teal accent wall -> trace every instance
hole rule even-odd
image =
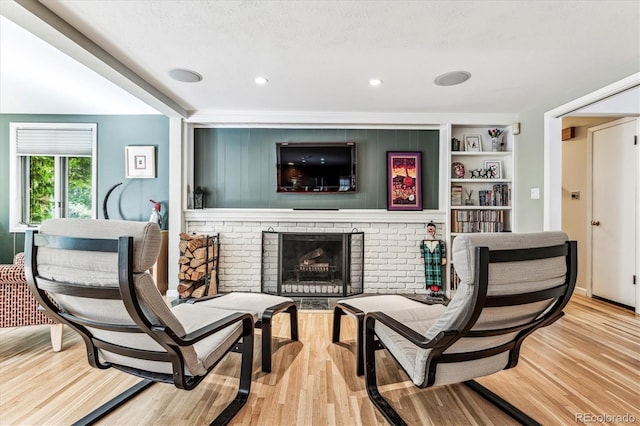
[[[97,203],[98,217],[103,218],[103,199],[109,189],[119,182],[123,183],[112,192],[108,204],[108,213],[110,218],[137,221],[148,221],[153,206],[148,200],[153,199],[162,203],[162,211],[165,225],[169,194],[168,188],[169,176],[169,120],[166,116],[156,115],[132,116],[128,115],[46,115],[0,114],[0,263],[10,263],[15,253],[23,251],[24,241],[24,233],[14,234],[9,232],[9,122],[82,122],[97,123]],[[125,147],[129,145],[149,145],[156,146],[156,157],[157,179],[125,179]]]
[[[288,208],[323,209],[387,209],[387,176],[386,151],[422,151],[423,209],[438,209],[439,143],[439,130],[349,129],[210,128],[195,129],[194,140],[194,187],[202,186],[206,193],[206,207],[219,208]],[[320,194],[276,193],[276,142],[343,142],[356,141],[357,167],[357,193]]]

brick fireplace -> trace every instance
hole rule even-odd
[[[432,221],[439,225],[438,233],[442,236],[446,213],[438,211],[402,212],[366,209],[327,210],[263,209],[205,209],[201,210],[188,210],[184,212],[186,232],[202,234],[220,233],[220,251],[218,275],[220,292],[240,291],[262,292],[262,232],[271,230],[275,233],[308,233],[319,234],[328,233],[349,234],[355,232],[362,233],[363,244],[362,263],[362,289],[356,292],[373,293],[426,294],[424,268],[421,262],[419,245],[426,235],[426,223]],[[301,276],[302,281],[310,276]],[[305,254],[315,249],[309,249]]]

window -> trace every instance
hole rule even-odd
[[[12,232],[18,232],[37,225],[50,218],[96,218],[96,162],[95,158],[97,125],[92,123],[10,123],[10,226]]]

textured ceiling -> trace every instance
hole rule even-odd
[[[534,108],[567,87],[578,87],[611,75],[621,78],[640,70],[640,1],[236,1],[146,0],[124,1],[42,0],[46,6],[189,112],[203,114],[227,111],[396,112],[405,113],[461,112],[510,113]],[[437,87],[432,82],[437,75],[454,70],[467,70],[473,75],[469,81],[456,87]],[[203,75],[204,81],[194,84],[178,83],[166,75],[172,68],[190,68]],[[269,84],[258,87],[253,80],[258,75],[268,78]],[[384,80],[380,87],[369,87],[368,80],[375,77]]]

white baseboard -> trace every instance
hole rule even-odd
[[[587,297],[587,293],[585,288],[579,287],[575,287],[574,290],[574,294],[577,294],[582,296]]]

